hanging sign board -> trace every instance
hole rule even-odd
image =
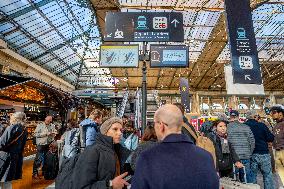
[[[229,39],[230,44],[231,60],[233,71],[233,82],[243,84],[262,84],[261,72],[260,69],[257,49],[255,36],[253,26],[250,4],[250,1],[246,0],[225,0],[225,6],[226,14]]]
[[[138,67],[139,59],[139,46],[137,45],[101,45],[100,50],[100,67]]]
[[[164,42],[170,41],[183,42],[184,40],[183,17],[182,13],[174,12],[108,12],[106,15],[105,34],[104,41],[154,41],[166,41]]]
[[[230,95],[265,95],[264,91],[264,87],[262,83],[261,85],[255,84],[243,84],[233,83],[232,66],[230,65],[226,66],[224,66],[224,70],[225,76],[226,86],[227,94]]]
[[[150,67],[187,67],[189,66],[188,47],[184,45],[183,46],[173,45],[151,45],[150,48],[150,56],[151,54],[150,63]]]
[[[189,91],[189,87],[188,78],[180,78],[180,88],[181,98],[181,102],[184,107],[186,113],[190,113],[190,104]]]

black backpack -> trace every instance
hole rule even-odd
[[[54,180],[56,177],[58,173],[59,167],[59,161],[57,152],[54,153],[50,151],[48,151],[48,153],[46,155],[43,168],[43,175],[46,180]]]
[[[76,154],[76,155],[70,158],[63,159],[60,169],[57,176],[55,180],[55,189],[71,189],[72,187],[72,174],[75,167],[76,163],[79,158],[80,154]]]

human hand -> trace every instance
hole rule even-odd
[[[243,168],[244,167],[242,163],[240,162],[236,162],[235,165],[237,168]]]
[[[126,175],[127,177],[128,172],[126,172],[116,177],[112,180],[112,188],[115,189],[121,189],[125,186],[124,185],[128,186],[129,184],[128,182],[123,179]]]

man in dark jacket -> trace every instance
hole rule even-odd
[[[247,118],[248,120],[244,123],[250,126],[252,132],[253,132],[255,140],[255,147],[251,160],[252,180],[255,184],[258,170],[259,168],[263,175],[264,187],[266,189],[274,189],[274,183],[273,179],[271,161],[271,157],[269,153],[268,144],[268,142],[273,142],[274,138],[274,136],[269,130],[267,126],[263,123],[257,121],[257,120],[259,116],[256,112],[255,110],[250,110],[252,111],[247,112]]]
[[[184,111],[184,106],[182,104],[178,103],[174,103],[174,105],[175,105],[179,108],[182,113],[183,117],[183,124],[186,124],[189,128],[190,129],[193,131],[191,132],[195,134],[195,137],[193,136],[192,135],[183,125],[182,128],[182,134],[184,134],[188,136],[193,142],[195,144],[196,144],[196,140],[195,139],[197,136],[197,134],[194,127],[190,124],[188,120],[184,115],[185,109]]]
[[[284,121],[283,117],[284,111],[282,107],[282,106],[278,105],[280,106],[275,106],[271,107],[270,112],[271,117],[276,121],[276,124],[273,129],[273,132],[275,136],[275,139],[273,143],[273,146],[276,151],[275,154],[275,161],[277,169],[284,169],[283,166],[284,168]]]
[[[169,104],[163,106],[156,111],[154,118],[155,125],[154,126],[157,137],[162,142],[148,150],[142,152],[138,160],[131,188],[134,189],[172,189],[176,188],[181,189],[195,188],[202,189],[215,189],[219,188],[219,179],[216,172],[212,156],[206,151],[194,145],[190,139],[185,135],[181,134],[182,117],[183,116],[180,110],[174,105]]]

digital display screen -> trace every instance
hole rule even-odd
[[[100,67],[138,67],[139,59],[139,46],[137,45],[101,45],[100,52]]]
[[[188,48],[187,46],[167,45],[162,45],[164,46],[158,45],[151,45],[150,48],[150,55],[151,53],[150,62],[150,67],[188,67],[189,65]]]
[[[107,12],[106,16],[104,41],[159,41],[171,41],[184,42],[183,14],[178,12]]]

